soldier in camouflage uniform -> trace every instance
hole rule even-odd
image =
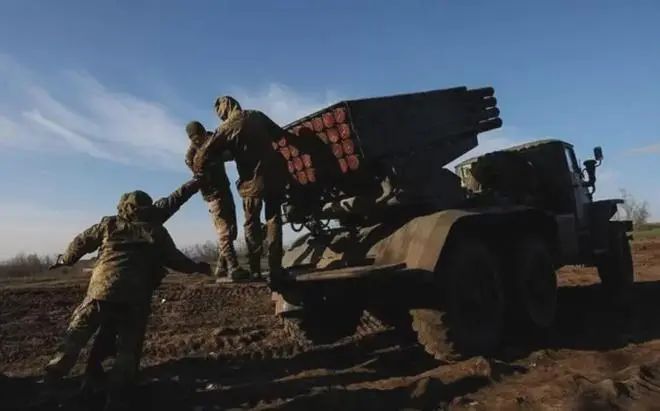
[[[237,225],[234,201],[230,189],[230,184],[225,169],[224,163],[226,159],[221,156],[208,163],[201,175],[201,184],[200,188],[204,199],[208,204],[209,209],[218,237],[219,256],[215,274],[218,278],[228,272],[231,280],[240,280],[248,277],[248,272],[240,267],[233,243],[237,237]],[[209,135],[201,122],[193,121],[186,125],[186,131],[191,143],[186,155],[186,163],[192,170],[194,157],[209,139]]]
[[[64,254],[58,258],[57,265],[72,265],[87,253],[100,249],[98,260],[91,277],[86,296],[83,301],[75,310],[64,339],[55,356],[46,367],[48,380],[55,380],[67,374],[74,365],[81,350],[99,327],[105,324],[112,324],[117,329],[117,356],[110,374],[106,410],[126,407],[126,390],[135,383],[153,291],[164,275],[166,267],[186,273],[208,273],[210,269],[207,263],[195,263],[178,250],[168,232],[158,220],[162,213],[153,206],[151,198],[141,190],[123,194],[118,205],[118,215],[104,218],[76,237],[71,243]]]
[[[202,171],[211,164],[224,150],[229,150],[234,156],[239,174],[238,191],[243,200],[245,219],[244,228],[249,255],[250,270],[254,274],[260,276],[260,260],[263,250],[263,233],[260,219],[261,209],[265,208],[266,228],[266,238],[268,246],[268,262],[272,283],[282,278],[283,271],[281,266],[282,252],[282,233],[280,212],[282,196],[287,180],[287,168],[283,157],[273,150],[272,143],[284,135],[285,131],[263,113],[255,110],[242,110],[238,102],[233,97],[225,96],[217,99],[215,103],[216,113],[223,122],[213,136],[195,156],[194,167],[197,171]]]
[[[98,333],[95,338],[88,357],[82,389],[83,395],[91,395],[96,391],[102,389],[105,377],[102,361],[116,355],[116,347],[117,327],[110,323],[106,323],[101,326]],[[190,180],[182,185],[168,196],[155,201],[153,205],[153,222],[163,224],[173,215],[199,190],[200,183],[198,177]],[[164,270],[162,274],[155,277],[154,290],[160,285],[161,281],[165,274]]]

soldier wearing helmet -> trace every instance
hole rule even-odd
[[[56,354],[46,367],[47,379],[56,380],[66,375],[75,364],[81,350],[99,327],[105,324],[113,324],[117,333],[117,355],[109,377],[107,408],[125,407],[127,389],[135,383],[153,291],[162,278],[166,268],[189,273],[208,273],[210,269],[207,263],[195,263],[178,250],[169,234],[160,221],[163,212],[153,206],[151,197],[141,190],[123,194],[117,207],[117,215],[104,218],[74,238],[63,255],[59,256],[56,265],[72,265],[87,253],[99,250],[98,261],[93,270],[85,298],[75,310],[64,338]]]
[[[116,345],[117,327],[113,324],[107,323],[101,325],[92,345],[87,360],[81,391],[83,396],[89,396],[93,395],[98,391],[104,389],[105,372],[103,368],[103,361],[116,355],[117,351]],[[181,208],[199,189],[200,182],[197,178],[193,178],[182,185],[168,196],[156,200],[153,204],[153,222],[163,224]],[[160,284],[166,272],[164,271],[159,275],[155,275],[154,278],[153,288],[156,289]]]
[[[206,170],[226,149],[230,151],[235,159],[239,176],[238,191],[243,200],[245,219],[244,229],[249,253],[250,270],[254,275],[261,276],[260,260],[263,250],[263,233],[260,216],[263,207],[266,223],[266,238],[268,246],[268,260],[271,282],[275,282],[283,277],[283,271],[281,266],[282,252],[282,233],[280,212],[282,196],[287,180],[287,169],[283,158],[272,147],[272,143],[284,135],[285,131],[262,112],[255,110],[243,110],[237,101],[228,95],[215,99],[215,112],[223,122],[194,158],[194,169],[198,171]]]

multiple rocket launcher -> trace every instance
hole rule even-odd
[[[387,175],[395,176],[402,189],[417,189],[412,186],[406,187],[410,181],[422,180],[433,185],[433,168],[442,167],[478,145],[477,134],[501,127],[502,123],[493,88],[468,89],[463,87],[339,102],[284,126],[286,134],[273,143],[273,147],[286,161],[291,178],[287,196],[291,205],[300,210],[305,209],[304,215],[313,215],[330,198],[337,199],[342,196],[359,196]]]
[[[295,125],[287,126],[286,131],[296,136],[309,138],[315,136],[328,146],[336,160],[337,166],[342,174],[357,170],[360,166],[360,160],[353,137],[346,109],[342,107],[335,107],[328,110]],[[287,162],[288,169],[293,181],[301,185],[314,184],[317,180],[317,171],[311,153],[302,152],[300,147],[296,146],[290,135],[284,135],[281,139],[273,143],[273,148],[281,154]]]

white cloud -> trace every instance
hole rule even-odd
[[[18,141],[18,124],[14,121],[4,116],[0,116],[0,144],[9,145],[16,145]]]
[[[105,152],[94,143],[87,138],[69,129],[63,125],[55,122],[46,118],[37,110],[23,113],[24,117],[35,124],[41,126],[44,130],[62,138],[73,149],[90,155],[99,158],[119,161],[121,158]]]
[[[0,98],[0,149],[46,151],[44,152],[74,151],[82,155],[119,163],[118,167],[128,164],[137,164],[151,168],[184,168],[182,159],[187,143],[183,129],[185,123],[181,114],[162,104],[133,94],[113,90],[89,74],[82,72],[36,73],[5,55],[0,54],[0,84],[3,88]],[[44,204],[33,199],[22,198],[7,200],[6,196],[0,198],[0,219],[2,226],[0,237],[0,259],[10,257],[19,252],[34,252],[51,254],[61,252],[74,235],[114,210],[114,203],[107,210],[91,209],[73,209],[52,203]],[[281,125],[339,100],[330,92],[320,95],[303,95],[283,85],[273,84],[261,90],[228,88],[244,107],[262,110]],[[190,200],[196,203],[185,207],[168,225],[177,243],[183,246],[214,239],[215,235],[209,216],[199,197]],[[236,178],[235,164],[230,163],[227,168],[231,181]],[[236,198],[240,218],[240,199]],[[207,102],[196,102],[204,108]],[[172,181],[173,188],[179,181]]]
[[[489,152],[500,150],[523,143],[527,141],[532,141],[529,139],[523,139],[520,135],[519,131],[514,127],[505,127],[478,135],[478,146],[451,162],[445,167],[453,171],[456,165],[465,160],[485,154]]]
[[[658,144],[653,144],[646,146],[635,148],[630,150],[630,153],[637,154],[660,154],[660,143],[656,143]]]
[[[185,122],[178,113],[158,102],[149,100],[133,94],[112,90],[89,74],[82,71],[59,72],[47,79],[40,73],[36,73],[21,65],[9,56],[0,54],[0,73],[7,85],[7,92],[0,95],[0,109],[4,113],[0,120],[0,146],[32,150],[61,151],[71,150],[97,158],[129,164],[137,164],[152,168],[182,168],[181,158],[186,149],[187,141],[183,130]],[[272,84],[262,90],[230,89],[244,107],[262,110],[277,122],[283,124],[310,113],[337,100],[331,92],[326,92],[323,96],[299,94],[285,85]]]
[[[161,104],[127,93],[112,91],[88,74],[81,72],[59,72],[55,79],[44,80],[41,76],[21,66],[7,56],[0,56],[0,73],[7,85],[7,92],[0,95],[0,108],[4,112],[0,122],[0,145],[16,148],[34,150],[61,151],[72,150],[97,158],[119,162],[162,168],[181,168],[181,159],[187,143],[183,129],[185,123]]]
[[[342,98],[332,91],[326,91],[323,96],[317,95],[306,95],[299,93],[284,85],[278,84],[272,84],[265,89],[257,91],[248,91],[239,88],[232,90],[232,94],[240,103],[245,108],[257,109],[265,113],[280,125],[284,125],[306,115],[310,114],[324,107],[341,100]]]
[[[85,228],[99,221],[102,215],[95,215],[89,210],[81,209],[77,210],[71,209],[64,210],[50,209],[40,204],[27,202],[5,202],[0,205],[0,221],[2,221],[2,233],[0,237],[0,260],[11,257],[21,252],[44,254],[53,254],[62,252],[70,240]]]

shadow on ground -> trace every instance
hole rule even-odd
[[[541,333],[531,333],[527,328],[509,329],[504,346],[498,358],[509,361],[524,357],[535,351],[542,349],[572,349],[601,351],[621,348],[631,343],[637,344],[660,338],[660,323],[657,319],[660,295],[660,281],[636,282],[633,288],[631,303],[626,307],[614,307],[603,294],[599,284],[563,287],[558,290],[558,309],[554,326],[548,331]]]
[[[496,360],[491,361],[487,374],[472,370],[452,374],[444,371],[446,367],[428,357],[419,346],[404,339],[390,330],[360,340],[332,346],[321,346],[288,358],[185,358],[146,368],[143,373],[147,382],[136,392],[136,409],[183,410],[203,410],[244,408],[298,410],[321,410],[332,409],[353,410],[376,409],[426,409],[455,401],[513,373],[524,373],[526,368],[510,363],[540,349],[557,349],[606,350],[660,338],[660,323],[657,318],[660,282],[635,283],[632,304],[628,310],[616,311],[608,308],[597,285],[561,288],[559,295],[559,308],[556,326],[544,336],[512,335]],[[1,377],[0,382],[0,408],[8,410],[35,410],[66,409],[76,410],[98,409],[98,401],[91,406],[81,404],[73,395],[79,379],[69,379],[53,399],[44,397],[42,385],[33,378],[13,378]]]

